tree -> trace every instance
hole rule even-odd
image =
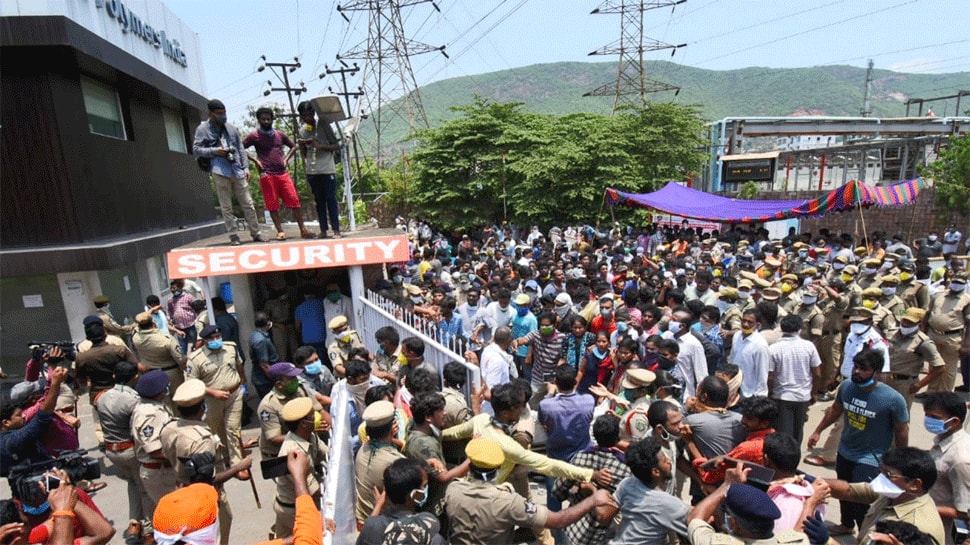
[[[965,215],[970,214],[970,135],[951,136],[948,141],[948,145],[940,151],[938,159],[920,171],[922,175],[933,179],[936,190],[936,203],[950,211]]]
[[[649,191],[671,180],[682,180],[705,160],[702,135],[703,123],[695,108],[666,104],[653,104],[611,117],[586,113],[557,116],[523,112],[521,103],[498,103],[477,97],[471,104],[454,108],[463,115],[436,128],[417,132],[418,147],[412,156],[415,168],[408,200],[412,210],[447,229],[466,228],[504,219],[506,210],[510,220],[548,225],[566,222],[593,222],[607,186],[627,191]]]
[[[756,182],[748,180],[742,184],[737,196],[738,199],[753,200],[757,198],[760,191],[758,186]]]

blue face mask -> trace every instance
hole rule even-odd
[[[517,306],[516,308],[517,314],[519,317],[523,317],[527,315],[529,311],[528,307],[521,306]]]
[[[214,117],[219,123],[223,124],[227,123],[229,117],[225,114],[216,114]]]
[[[946,433],[946,425],[952,418],[945,420],[943,420],[929,416],[924,416],[924,425],[926,430],[935,435]]]
[[[42,504],[36,507],[31,506],[24,504],[21,505],[23,511],[26,514],[34,516],[38,516],[42,515],[46,513],[50,510],[50,506],[49,502],[45,500]]]
[[[182,290],[176,290],[172,291],[172,297],[177,297],[181,295],[183,293]]]
[[[413,495],[415,494],[413,490],[411,496],[415,503],[419,507],[423,507],[427,502],[429,498],[429,485],[427,484],[421,489],[423,494],[421,500],[414,499]]]
[[[211,340],[207,342],[207,345],[210,350],[219,350],[223,347],[223,342],[222,338],[217,340]]]
[[[318,375],[322,373],[323,367],[322,363],[318,360],[314,362],[309,364],[304,367],[304,371],[310,375]]]
[[[627,331],[629,326],[626,322],[618,322],[616,326],[617,331],[622,334],[626,332]]]

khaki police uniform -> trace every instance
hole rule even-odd
[[[842,360],[843,314],[848,308],[846,302],[847,298],[843,296],[838,301],[827,296],[816,303],[823,315],[822,333],[816,344],[822,362],[821,369],[821,377],[823,385],[827,384],[837,373],[836,371]]]
[[[145,330],[138,330],[132,337],[132,344],[143,365],[150,369],[159,369],[165,372],[169,379],[169,388],[172,393],[184,382],[184,369],[187,359],[182,352],[178,342],[175,338],[155,328]]]
[[[547,508],[517,494],[509,483],[498,485],[474,479],[472,480],[457,480],[450,483],[445,492],[445,508],[452,534],[450,542],[454,545],[483,545],[501,543],[514,543],[513,534],[516,527],[530,528],[538,533],[545,527],[549,513]]]
[[[901,319],[907,307],[907,306],[898,295],[893,295],[889,297],[884,296],[880,300],[880,306],[888,310],[893,315],[897,322]]]
[[[268,315],[273,324],[270,333],[273,343],[277,348],[281,361],[290,361],[291,356],[298,346],[293,320],[293,309],[288,299],[277,297],[266,302],[263,309]]]
[[[940,355],[933,340],[923,332],[919,331],[910,336],[905,336],[898,332],[890,339],[890,359],[891,379],[888,383],[905,398],[908,410],[912,405],[916,393],[910,393],[910,387],[917,382],[925,363],[932,367],[939,367],[944,365],[944,361]]]
[[[151,514],[160,498],[178,488],[175,472],[171,464],[166,459],[160,460],[150,456],[162,449],[161,431],[173,418],[171,408],[163,401],[141,398],[140,403],[133,409],[131,420],[131,433],[135,448],[135,455],[139,465],[139,475],[145,491],[151,503]]]
[[[117,469],[119,474],[127,483],[127,487],[129,522],[138,522],[145,525],[152,516],[154,505],[148,497],[143,486],[139,473],[139,464],[136,457],[132,433],[131,423],[134,410],[140,402],[141,398],[135,390],[128,386],[120,384],[100,395],[97,408],[101,422],[106,456]]]
[[[355,481],[357,494],[356,517],[359,526],[370,516],[374,506],[374,489],[384,490],[383,471],[395,461],[405,457],[393,443],[375,440],[371,440],[361,446],[357,454],[355,462]],[[372,428],[386,426],[395,420],[395,410],[393,404],[387,401],[377,401],[366,408],[362,415],[365,425]]]
[[[959,295],[951,294],[948,290],[934,296],[931,302],[927,317],[930,338],[935,342],[937,348],[945,363],[945,370],[942,376],[928,386],[928,391],[932,392],[941,391],[954,391],[956,373],[960,358],[959,350],[964,338],[965,332],[970,325],[970,295],[965,291]]]
[[[901,281],[897,289],[897,292],[906,307],[916,307],[928,311],[930,302],[929,289],[927,285],[914,279],[910,279],[906,281]]]
[[[300,450],[305,453],[313,471],[307,473],[306,482],[308,491],[311,496],[315,496],[320,493],[324,481],[327,464],[328,448],[314,433],[309,442],[295,433],[289,431],[279,449],[278,456],[287,456],[291,451]],[[290,474],[275,478],[277,489],[274,505],[274,510],[276,515],[274,531],[278,539],[293,535],[293,528],[296,514],[295,507],[296,496],[294,483]]]
[[[879,287],[880,278],[878,273],[874,275],[870,276],[860,273],[856,278],[855,283],[863,290],[873,287]]]
[[[693,519],[688,526],[688,536],[690,545],[808,545],[809,541],[807,536],[803,533],[792,530],[787,530],[775,533],[774,537],[767,539],[754,539],[737,537],[729,534],[716,532],[712,526],[705,521]]]
[[[261,431],[259,441],[259,447],[263,459],[280,456],[280,446],[269,441],[287,434],[282,417],[283,407],[287,402],[297,398],[306,397],[312,399],[314,411],[322,411],[323,407],[314,397],[309,395],[301,384],[297,393],[289,397],[285,396],[274,387],[261,401],[257,409],[257,414],[259,418]]]
[[[877,305],[873,310],[874,315],[873,320],[873,324],[881,333],[884,338],[890,338],[899,330],[899,324],[896,315],[891,311],[881,305]]]
[[[823,334],[825,322],[825,316],[816,304],[808,305],[800,304],[794,308],[792,313],[799,316],[803,319],[803,327],[800,334],[801,338],[814,342],[818,341]]]
[[[207,421],[212,431],[219,437],[222,449],[226,450],[233,465],[242,459],[240,444],[241,436],[242,394],[240,387],[242,383],[241,371],[243,363],[236,344],[230,341],[224,341],[221,350],[211,350],[205,345],[191,354],[186,369],[186,378],[194,378],[204,381],[206,388],[229,393],[229,398],[222,400],[206,394],[205,400],[208,411]],[[225,459],[220,453],[216,458]]]
[[[102,308],[96,309],[96,315],[101,319],[104,324],[105,332],[110,335],[114,335],[124,339],[134,331],[136,327],[134,324],[128,325],[121,325],[116,322],[111,313]]]
[[[350,351],[355,348],[364,348],[364,345],[356,331],[352,331],[350,340],[346,342],[336,339],[328,344],[328,355],[335,374],[338,378],[344,376],[337,372],[338,366],[342,368],[350,358],[349,357]],[[334,335],[331,331],[329,335]]]

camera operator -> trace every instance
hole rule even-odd
[[[34,392],[22,399],[15,399],[15,403],[23,408],[23,416],[28,423],[39,412],[42,398],[39,378],[45,374],[47,384],[51,383],[51,375],[58,366],[69,366],[65,359],[72,359],[73,347],[55,345],[40,346],[36,348],[26,366],[25,381],[15,386],[11,394],[11,398],[17,398],[22,389]],[[76,414],[76,396],[72,387],[73,377],[70,370],[59,388],[54,408],[54,419],[41,439],[44,448],[48,454],[56,456],[59,452],[75,451],[79,448],[78,429],[81,421]]]
[[[12,502],[18,507],[19,520],[24,523],[11,534],[18,536],[8,543],[41,543],[51,545],[69,545],[83,539],[81,542],[94,545],[105,544],[114,536],[115,531],[88,495],[73,486],[67,473],[57,469],[53,469],[36,478],[25,477],[11,483],[14,498]],[[0,522],[6,528],[9,509],[4,505],[0,510],[4,518]],[[47,492],[48,483],[52,490]]]
[[[27,422],[20,407],[11,403],[4,405],[0,412],[0,472],[0,476],[7,477],[11,466],[27,463],[31,463],[52,459],[41,444],[41,438],[50,425],[54,417],[53,413],[61,384],[68,373],[68,368],[58,368],[52,373],[51,384],[37,414],[31,421]]]

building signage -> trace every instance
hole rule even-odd
[[[166,31],[157,29],[143,20],[139,15],[132,11],[120,0],[95,0],[95,5],[105,10],[106,17],[117,20],[124,33],[132,33],[156,48],[161,48],[165,55],[183,67],[187,67],[187,57],[181,45],[177,39],[171,39],[167,36]]]
[[[406,261],[410,258],[408,241],[406,235],[392,236],[292,242],[283,244],[275,243],[228,247],[198,248],[174,250],[167,254],[168,273],[172,278],[188,277],[201,277],[316,268],[326,268],[400,262]]]
[[[723,178],[725,182],[768,181],[773,180],[775,171],[773,159],[760,159],[756,160],[733,160],[724,162],[724,174]]]

